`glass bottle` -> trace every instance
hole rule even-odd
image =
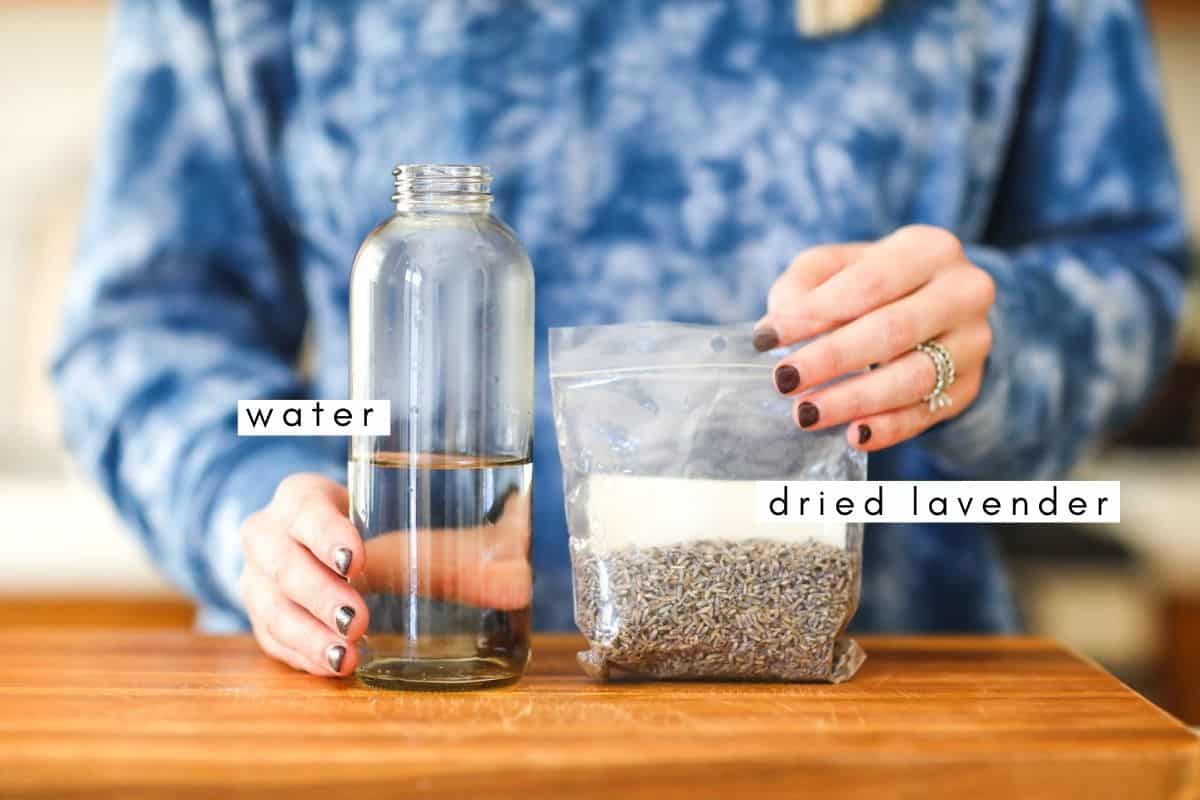
[[[365,572],[356,585],[364,592],[370,617],[358,674],[369,685],[393,688],[475,688],[518,680],[528,660],[532,579],[530,562],[534,349],[534,287],[531,263],[512,231],[491,214],[490,174],[484,167],[465,165],[403,165],[395,168],[395,213],[367,236],[354,261],[350,294],[350,387],[353,400],[390,400],[391,434],[352,439],[349,472],[351,516],[366,544]]]

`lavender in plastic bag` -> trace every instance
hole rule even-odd
[[[791,419],[791,400],[776,393],[770,375],[780,355],[754,351],[749,326],[720,327],[665,323],[551,329],[550,366],[556,428],[562,462],[573,571],[576,623],[591,645],[578,659],[587,674],[606,680],[614,671],[667,679],[730,679],[840,682],[853,676],[866,656],[844,632],[857,607],[861,581],[862,526],[858,523],[758,523],[753,512],[757,480],[864,480],[867,457],[846,444],[843,428],[803,432]]]

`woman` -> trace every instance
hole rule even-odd
[[[719,322],[761,317],[755,339],[763,349],[828,332],[782,361],[774,376],[803,428],[845,425],[852,445],[871,452],[872,479],[1061,477],[1084,449],[1137,410],[1167,362],[1186,269],[1185,236],[1145,26],[1134,0],[891,0],[885,3],[803,0],[547,3],[191,3],[126,0],[118,13],[110,115],[57,371],[70,441],[169,574],[202,602],[202,626],[227,631],[251,624],[265,652],[314,674],[348,674],[367,620],[361,596],[338,576],[358,577],[364,565],[363,544],[347,520],[342,442],[236,438],[236,399],[345,395],[347,276],[357,243],[387,211],[389,168],[397,161],[473,161],[493,168],[498,208],[527,244],[537,271],[539,370],[546,326],[657,318]],[[986,532],[967,526],[885,526],[868,531],[861,628],[884,630],[1007,630],[1015,617]],[[542,628],[569,628],[571,605],[561,494],[545,377],[541,372],[536,451],[535,619]],[[295,369],[306,324],[316,336],[310,375]],[[879,368],[814,394],[810,387],[871,363]]]

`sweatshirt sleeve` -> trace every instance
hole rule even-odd
[[[1038,30],[1007,163],[984,241],[967,246],[967,257],[994,277],[998,296],[990,317],[994,341],[978,399],[964,414],[929,431],[918,442],[953,477],[985,479],[1046,479],[1064,476],[1086,448],[1129,421],[1147,399],[1170,362],[1190,257],[1178,182],[1163,121],[1155,63],[1144,19],[1135,0],[1049,0],[1039,4]]]
[[[236,585],[242,564],[237,532],[242,519],[268,502],[279,480],[296,471],[319,471],[344,481],[344,461],[315,440],[236,437],[236,403],[238,399],[306,397],[310,391],[294,367],[308,313],[289,237],[263,183],[254,179],[224,87],[213,19],[207,4],[172,0],[128,0],[120,4],[115,19],[108,111],[60,343],[53,364],[69,448],[101,485],[159,565],[175,583],[227,620],[242,618]]]

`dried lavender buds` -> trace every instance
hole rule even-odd
[[[856,644],[838,638],[855,610],[859,588],[859,554],[816,541],[791,542],[757,538],[738,541],[708,539],[651,548],[628,546],[604,554],[593,553],[586,540],[572,539],[577,624],[593,646],[580,656],[580,664],[594,677],[607,677],[609,667],[660,678],[730,678],[764,680],[840,680],[854,673],[863,656]]]

